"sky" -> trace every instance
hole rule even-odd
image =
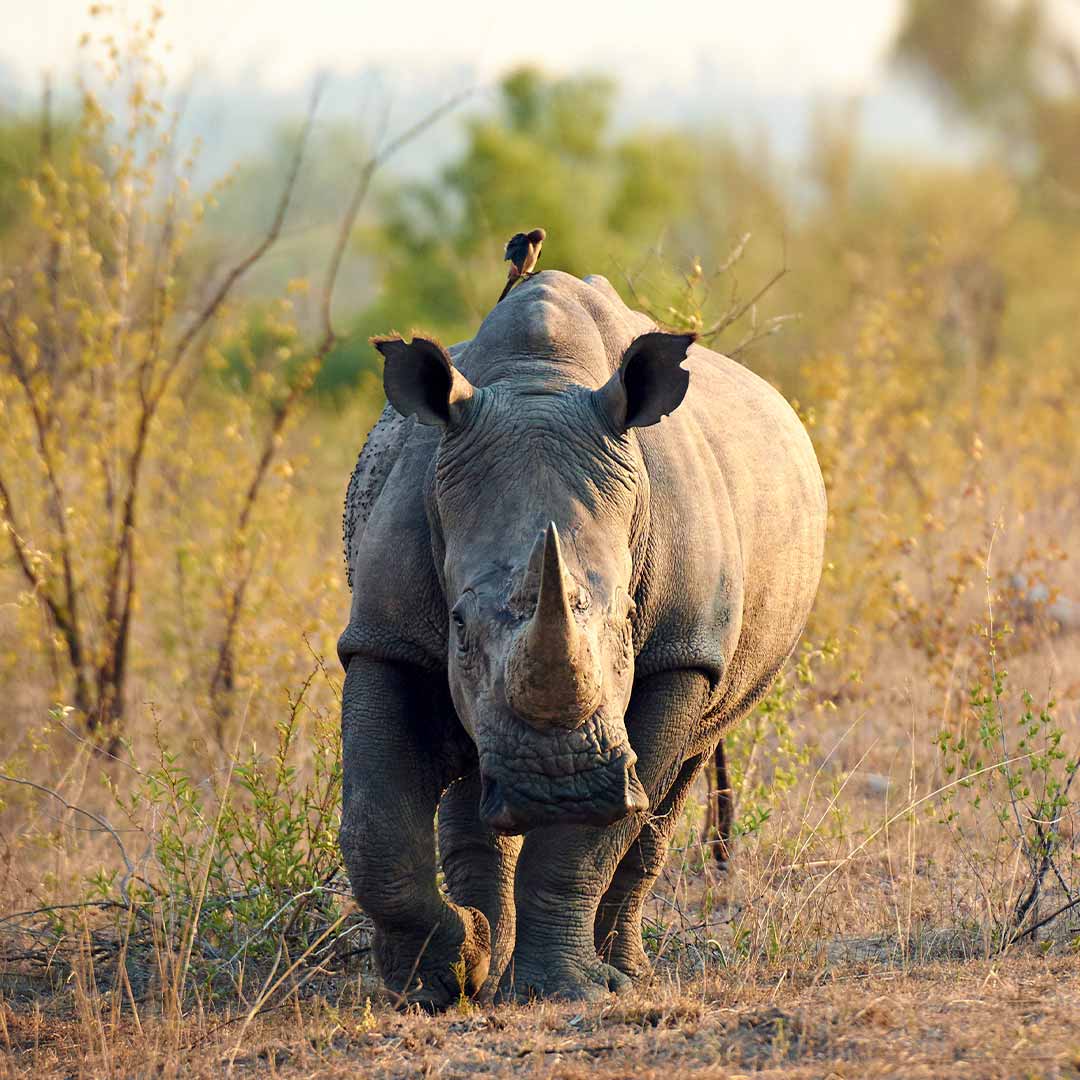
[[[706,64],[723,74],[723,82],[736,82],[763,93],[861,93],[873,88],[900,15],[900,0],[626,0],[423,0],[165,0],[164,38],[172,42],[169,73],[183,78],[195,69],[280,92],[293,90],[318,69],[345,75],[376,62],[403,70],[465,64],[482,76],[491,76],[516,63],[533,60],[552,71],[594,68],[615,70],[625,79],[638,75],[649,84],[685,85]],[[87,0],[0,0],[0,63],[17,83],[29,88],[39,85],[43,69],[62,77],[76,62],[78,37],[91,26]],[[120,0],[112,6],[132,19],[144,18],[151,5],[143,0]]]
[[[900,77],[888,57],[905,7],[902,0],[380,0],[161,0],[166,11],[160,37],[172,45],[164,60],[172,88],[185,88],[193,132],[211,147],[206,164],[214,172],[265,146],[281,124],[301,115],[315,74],[328,74],[319,117],[351,122],[366,116],[397,131],[466,86],[477,92],[469,108],[491,108],[498,74],[529,61],[553,73],[587,70],[614,75],[619,88],[616,125],[714,126],[751,139],[763,134],[781,158],[803,155],[813,137],[815,109],[858,98],[860,142],[876,151],[964,160],[979,152],[979,141],[939,109],[918,83]],[[0,0],[0,109],[34,104],[47,70],[60,94],[74,86],[71,76],[88,58],[77,46],[83,32],[147,18],[154,0],[115,0],[109,20],[90,18],[90,0]],[[453,152],[460,125],[440,125],[396,162],[405,172],[429,173]],[[1080,0],[1042,0],[1052,14],[1080,40]]]

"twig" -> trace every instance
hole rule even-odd
[[[740,306],[731,308],[711,327],[700,332],[699,337],[706,340],[717,335],[739,319],[749,310],[772,288],[788,273],[788,268],[785,264],[749,299]]]
[[[64,732],[96,754],[108,758],[130,770],[138,776],[143,776],[142,771],[137,766],[113,753],[106,748],[97,746],[77,731],[64,723],[56,714],[60,711],[59,707],[53,714],[53,720]]]
[[[289,209],[322,92],[323,84],[321,80],[316,82],[309,105],[308,112],[297,143],[274,217],[268,230],[262,239],[248,254],[232,267],[210,299],[191,322],[175,346],[166,377],[179,366],[194,340],[210,321],[238,282],[267,252],[278,238]],[[157,396],[161,396],[163,385]]]
[[[995,714],[998,725],[1003,759],[1008,758],[1004,719],[998,694],[998,679],[996,665],[996,646],[994,640],[994,622],[991,561],[993,548],[999,527],[995,525],[988,547],[985,565],[985,579],[987,612],[988,658],[991,678],[994,689]],[[1011,807],[1017,825],[1019,840],[1033,877],[1032,891],[1022,910],[1018,907],[1014,915],[1017,926],[1037,897],[1042,879],[1045,875],[1045,867],[1039,875],[1036,861],[1032,854],[1018,806],[1013,776],[1006,759],[1002,764],[1008,789]]]
[[[225,966],[231,966],[250,945],[258,937],[267,931],[279,917],[295,904],[308,897],[327,891],[323,886],[314,886],[289,898],[280,908],[271,915],[261,927],[249,934],[245,940],[225,962]]]
[[[718,277],[726,273],[741,259],[746,247],[750,240],[752,235],[750,232],[745,232],[733,247],[724,261],[717,269],[713,276]]]
[[[1015,943],[1025,937],[1033,934],[1046,925],[1064,913],[1072,909],[1080,906],[1080,897],[1075,897],[1063,905],[1051,914],[1042,919],[1021,931],[1017,933],[1010,939],[1010,943]]]
[[[128,883],[135,875],[136,871],[117,832],[105,819],[70,802],[54,790],[29,780],[0,773],[0,780],[29,787],[56,799],[71,811],[84,815],[110,834],[119,850],[127,871],[118,887],[127,907],[132,907],[132,902],[127,890]]]
[[[63,573],[65,613],[70,621],[73,633],[68,642],[73,668],[81,675],[83,649],[78,630],[77,599],[72,561],[72,545],[67,525],[67,516],[54,456],[48,439],[50,420],[33,388],[31,373],[8,321],[5,317],[0,321],[6,341],[14,375],[25,396],[33,419],[39,454],[44,468],[50,495],[49,503],[59,537],[60,560]],[[55,288],[55,269],[49,269],[50,278]]]
[[[759,326],[755,324],[737,344],[726,352],[730,358],[737,358],[747,349],[765,338],[777,334],[784,324],[791,321],[801,319],[801,314],[796,312],[778,315],[767,320]]]
[[[17,562],[31,590],[40,597],[54,623],[64,639],[73,668],[75,680],[75,698],[77,707],[84,709],[89,708],[89,698],[82,667],[82,646],[78,628],[70,616],[70,610],[53,596],[44,577],[35,568],[29,546],[20,534],[17,517],[9,490],[0,474],[0,521],[7,532]]]
[[[375,173],[402,148],[469,97],[474,91],[468,89],[455,95],[434,109],[371,155],[365,163],[342,218],[330,257],[321,293],[322,336],[311,356],[293,383],[284,401],[273,410],[273,419],[242,504],[235,533],[236,543],[234,560],[241,556],[250,519],[274,457],[280,445],[281,435],[293,410],[320,370],[327,356],[339,339],[333,327],[331,309],[342,259],[360,209],[369,191]],[[226,603],[226,618],[215,666],[210,682],[210,696],[218,714],[219,737],[223,720],[230,708],[228,696],[233,680],[234,642],[246,592],[255,565],[253,561],[240,573]]]
[[[471,96],[475,90],[468,88],[451,97],[387,143],[370,157],[363,169],[346,210],[329,263],[322,295],[322,308],[323,340],[327,351],[337,339],[332,326],[330,307],[338,273],[346,245],[357,215],[370,187],[375,172],[394,156],[402,148]]]
[[[130,906],[109,900],[103,900],[51,905],[13,913],[0,918],[0,926],[24,918],[48,914],[59,911],[95,908],[103,910],[113,908],[128,910]],[[27,931],[21,929],[17,932],[23,933]]]

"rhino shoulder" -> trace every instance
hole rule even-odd
[[[351,590],[353,586],[354,555],[363,537],[372,509],[399,457],[414,423],[402,417],[388,403],[369,434],[350,478],[346,494],[343,518],[343,539],[347,581]]]

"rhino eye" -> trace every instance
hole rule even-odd
[[[465,593],[450,612],[451,621],[453,625],[458,648],[463,651],[468,647],[468,640],[467,611],[472,599],[472,593]]]

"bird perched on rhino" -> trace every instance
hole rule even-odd
[[[506,242],[504,257],[511,265],[508,271],[507,281],[498,301],[503,300],[516,282],[532,273],[538,261],[546,233],[543,228],[537,228],[528,233],[517,233]]]

